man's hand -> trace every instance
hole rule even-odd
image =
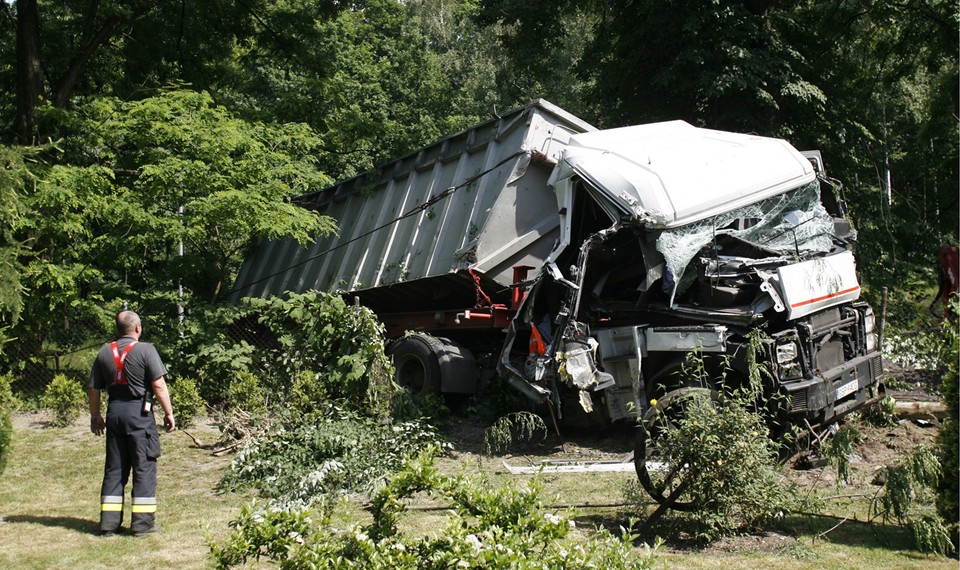
[[[105,431],[105,422],[103,416],[100,414],[91,415],[90,422],[90,428],[92,433],[98,436],[103,435]]]
[[[164,425],[168,433],[173,431],[176,429],[176,425],[174,417],[172,413],[165,414],[164,420]]]

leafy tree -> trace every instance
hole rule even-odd
[[[16,332],[19,346],[31,354],[55,331],[62,331],[65,316],[100,320],[104,331],[111,331],[110,316],[124,299],[143,309],[143,303],[155,303],[144,314],[163,312],[173,306],[178,281],[187,289],[187,297],[215,301],[234,274],[251,240],[290,235],[305,245],[316,234],[335,230],[331,219],[287,202],[289,197],[327,184],[330,180],[317,170],[314,155],[318,141],[309,128],[302,124],[272,125],[244,122],[213,103],[208,94],[177,89],[133,103],[105,97],[83,102],[73,111],[49,111],[40,118],[61,137],[59,164],[37,167],[38,181],[24,198],[29,210],[18,236],[31,242],[32,256],[21,259],[26,267],[23,285],[32,290]]]
[[[803,8],[809,31],[796,31],[807,43],[809,75],[821,74],[827,103],[819,119],[822,126],[804,137],[805,143],[822,147],[833,175],[843,180],[861,231],[860,259],[868,281],[878,285],[889,284],[899,289],[930,282],[935,252],[944,240],[956,241],[958,221],[958,109],[957,87],[958,79],[957,11],[949,3],[914,0],[901,3],[884,2],[812,4]]]
[[[24,214],[24,206],[21,199],[30,177],[24,162],[24,152],[14,147],[0,146],[0,318],[0,332],[3,324],[11,324],[16,322],[21,308],[24,289],[21,280],[22,268],[18,259],[23,252],[23,245],[15,238],[14,229],[20,222]],[[3,343],[3,337],[0,333],[0,347]]]
[[[594,78],[580,74],[580,70],[591,68],[596,62],[591,61],[589,52],[596,39],[596,34],[603,21],[602,3],[565,1],[545,3],[524,3],[505,0],[480,0],[481,7],[477,15],[477,23],[486,28],[486,35],[493,35],[492,52],[496,61],[496,92],[502,108],[525,103],[534,97],[542,97],[588,120],[595,121],[601,117],[600,109],[608,107],[608,101],[593,99],[591,88]]]
[[[129,270],[152,271],[170,279],[185,279],[190,288],[215,300],[231,271],[236,269],[251,239],[291,236],[304,245],[317,233],[334,231],[333,220],[284,201],[288,198],[328,184],[330,180],[316,169],[314,153],[319,142],[308,127],[299,123],[271,126],[239,120],[223,108],[215,105],[208,94],[176,89],[141,101],[125,102],[114,99],[93,99],[73,113],[55,115],[65,140],[62,145],[71,164],[52,167],[34,204],[43,206],[43,199],[72,196],[88,223],[78,219],[75,226],[57,221],[58,229],[46,226],[45,233],[55,239],[70,240],[63,232],[73,228],[90,232],[89,250],[83,252],[100,267]],[[179,241],[185,244],[184,256],[164,276],[159,265],[174,260]]]
[[[44,99],[57,107],[65,107],[83,80],[87,69],[111,40],[129,29],[130,25],[158,5],[157,0],[74,0],[66,2],[44,2],[40,0],[18,0],[11,4],[4,3],[8,21],[15,20],[16,38],[14,83],[16,87],[16,106],[13,129],[19,141],[25,145],[36,141],[38,124],[37,109]]]
[[[409,21],[405,5],[391,0],[366,0],[352,4],[352,9],[334,13],[311,3],[269,2],[258,15],[250,43],[237,49],[236,69],[213,88],[243,115],[265,120],[306,122],[316,131],[321,140],[321,166],[339,178],[355,175],[445,134],[450,128],[442,119],[449,111],[447,93],[452,87],[429,48],[427,38]]]

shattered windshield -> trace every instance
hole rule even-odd
[[[663,284],[664,290],[669,294],[671,307],[677,293],[681,293],[696,277],[696,271],[686,269],[701,250],[723,234],[754,243],[784,255],[829,251],[833,244],[834,220],[821,204],[819,182],[813,182],[795,190],[725,213],[688,225],[663,231],[657,241],[657,248],[665,258],[666,268]]]

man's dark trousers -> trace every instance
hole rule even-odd
[[[124,489],[132,470],[133,476],[131,530],[134,534],[149,531],[153,528],[156,509],[157,461],[160,453],[158,432],[153,414],[142,412],[143,400],[119,400],[111,399],[108,405],[106,420],[106,457],[101,494],[100,531],[106,533],[116,532],[120,527],[123,519]]]

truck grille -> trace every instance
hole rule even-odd
[[[808,408],[807,394],[807,390],[801,390],[792,394],[791,395],[790,408],[792,412],[804,411]]]
[[[843,343],[838,341],[828,343],[819,350],[816,355],[816,365],[819,370],[824,371],[832,369],[844,363],[844,350]]]

